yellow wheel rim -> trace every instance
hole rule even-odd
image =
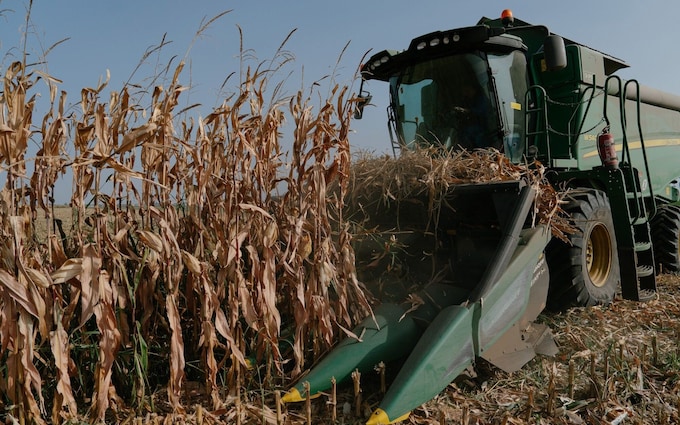
[[[586,263],[588,274],[593,284],[597,287],[601,287],[605,285],[611,269],[613,256],[611,239],[610,234],[605,225],[601,223],[597,223],[591,231],[587,241],[586,254]]]

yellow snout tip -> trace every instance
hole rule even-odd
[[[384,425],[393,424],[405,420],[409,417],[410,413],[411,412],[407,412],[407,413],[393,420],[390,420],[386,412],[381,409],[377,409],[371,416],[365,425]]]
[[[295,388],[293,388],[281,397],[281,402],[286,403],[288,403],[304,401],[304,398],[302,398],[300,392]]]
[[[300,402],[305,400],[306,398],[302,396],[297,388],[293,388],[281,397],[281,402],[284,403]],[[310,396],[310,399],[314,399],[320,396],[320,393],[317,393]]]

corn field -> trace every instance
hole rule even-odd
[[[434,222],[445,193],[455,184],[522,179],[536,188],[533,222],[549,225],[555,238],[574,231],[560,207],[562,195],[545,181],[541,164],[516,165],[496,150],[446,152],[418,150],[395,157],[354,156],[349,145],[350,123],[356,101],[349,87],[332,83],[327,88],[315,83],[290,95],[285,92],[285,68],[294,59],[283,50],[285,40],[272,60],[251,64],[245,60],[220,104],[203,116],[192,115],[198,108],[183,101],[187,91],[185,62],[166,67],[146,89],[129,83],[111,90],[108,81],[81,90],[74,107],[60,80],[21,60],[5,66],[0,92],[0,416],[6,423],[259,423],[264,424],[363,423],[385,393],[386,375],[394,374],[393,365],[378,364],[375,376],[355,372],[342,390],[333,379],[331,393],[281,412],[280,389],[287,389],[338,340],[370,313],[377,293],[366,278],[367,268],[387,264],[386,271],[396,265],[391,250],[402,249],[395,237],[384,244],[384,250],[359,259],[361,238],[378,239],[368,209],[379,215],[386,205],[416,198],[429,200],[423,211]],[[436,424],[623,423],[673,423],[680,420],[679,277],[664,276],[658,299],[644,304],[615,299],[614,305],[539,317],[554,330],[561,353],[554,359],[537,358],[512,375],[478,363],[479,377],[454,381],[443,393],[414,411],[409,423]],[[56,214],[55,198],[68,198],[69,221]],[[38,108],[39,97],[47,97],[48,108]],[[70,179],[70,194],[58,193]]]
[[[67,93],[60,91],[59,81],[19,61],[4,68],[0,106],[0,220],[0,409],[20,423],[62,423],[87,416],[91,421],[104,421],[109,410],[129,405],[141,413],[153,410],[152,393],[164,387],[173,412],[183,412],[181,397],[185,382],[201,382],[215,410],[225,406],[221,388],[236,388],[240,368],[264,364],[261,386],[271,388],[289,382],[371,309],[357,281],[348,225],[342,215],[350,161],[348,134],[353,101],[348,87],[332,86],[325,98],[310,90],[283,97],[277,71],[290,59],[280,54],[273,61],[246,68],[232,94],[204,117],[190,117],[191,108],[181,110],[183,63],[178,64],[165,87],[158,85],[141,94],[131,92],[129,85],[107,93],[107,84],[81,90],[78,110],[67,110]],[[53,215],[56,183],[72,175],[71,207],[74,225],[65,228]],[[50,108],[41,116],[36,116],[37,81],[48,84]],[[289,155],[282,149],[282,138],[293,144]],[[36,223],[46,223],[47,234],[36,231]],[[283,135],[285,126],[293,127],[292,135]]]

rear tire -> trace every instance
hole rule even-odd
[[[680,274],[680,207],[673,205],[661,205],[651,222],[652,238],[654,249],[654,257],[656,265],[657,273],[663,273]]]
[[[614,227],[609,200],[604,192],[592,189],[582,189],[571,192],[566,199],[567,203],[563,208],[568,214],[577,232],[568,236],[570,244],[554,238],[545,250],[550,273],[550,284],[547,302],[547,307],[552,310],[562,310],[574,306],[606,305],[612,301],[620,285],[620,271]]]

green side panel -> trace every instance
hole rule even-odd
[[[678,196],[675,187],[680,179],[680,163],[677,159],[680,154],[680,113],[677,106],[672,106],[675,97],[641,85],[640,122],[638,127],[638,106],[635,96],[637,86],[631,82],[627,85],[625,80],[610,79],[607,84],[608,60],[602,53],[581,45],[567,45],[568,66],[564,70],[550,72],[545,69],[542,52],[534,55],[530,63],[532,82],[542,86],[551,100],[547,104],[549,128],[549,147],[542,136],[534,140],[539,151],[538,159],[549,165],[547,153],[554,160],[575,160],[570,167],[580,170],[588,170],[601,165],[596,147],[598,136],[608,121],[615,140],[618,156],[646,174],[643,153],[643,143],[649,166],[650,181],[642,183],[651,185],[655,194],[672,201]],[[605,83],[609,93],[619,92],[625,88],[628,96],[625,102],[625,120],[622,119],[620,99],[618,95],[605,94]],[[630,157],[623,157],[624,138],[630,151]],[[537,121],[538,130],[545,131],[543,124]]]
[[[640,103],[640,110],[642,133],[642,142],[637,125],[636,101],[626,101],[626,124],[625,132],[630,158],[623,156],[624,134],[617,96],[608,95],[607,113],[611,126],[610,132],[614,137],[618,157],[621,161],[625,160],[643,173],[642,179],[647,180],[643,151],[643,142],[649,166],[650,181],[643,181],[641,186],[645,187],[651,184],[654,194],[670,200],[677,196],[672,182],[680,180],[680,112],[648,104]],[[578,161],[578,170],[588,170],[601,165],[596,146],[597,136],[605,124],[596,125],[602,120],[603,96],[599,95],[593,102],[593,105],[585,118],[584,129],[595,128],[578,136],[575,148],[575,156]]]
[[[606,79],[605,66],[605,61],[601,53],[580,45],[571,44],[566,46],[566,50],[568,62],[567,68],[557,71],[548,71],[545,67],[543,53],[538,53],[532,59],[532,75],[536,83],[542,85],[550,94],[555,93],[566,93],[568,90],[576,88],[580,83],[587,84],[592,84],[594,80],[597,84],[602,85]]]
[[[331,388],[331,379],[334,377],[338,383],[348,378],[354,370],[358,369],[363,372],[370,370],[381,361],[386,362],[407,356],[420,337],[421,331],[412,318],[408,317],[403,317],[407,310],[403,307],[392,304],[383,304],[374,311],[375,321],[372,316],[364,319],[353,331],[357,336],[361,336],[361,341],[351,338],[346,338],[316,365],[312,369],[308,374],[302,377],[294,388],[305,398],[304,382],[309,382],[311,395]]]
[[[386,412],[389,418],[398,418],[431,399],[435,396],[467,368],[471,365],[475,357],[475,353],[473,337],[473,322],[474,310],[479,304],[474,304],[468,308],[458,305],[444,308],[427,329],[398,374],[380,405],[381,409]]]
[[[534,276],[534,271],[551,237],[549,230],[543,225],[532,229],[526,229],[522,231],[520,242],[503,274],[493,288],[482,301],[481,312],[478,326],[479,338],[479,355],[487,348],[494,344],[500,337],[507,330],[523,316],[527,308]],[[542,300],[542,305],[530,307],[541,312],[545,306],[545,300]]]

